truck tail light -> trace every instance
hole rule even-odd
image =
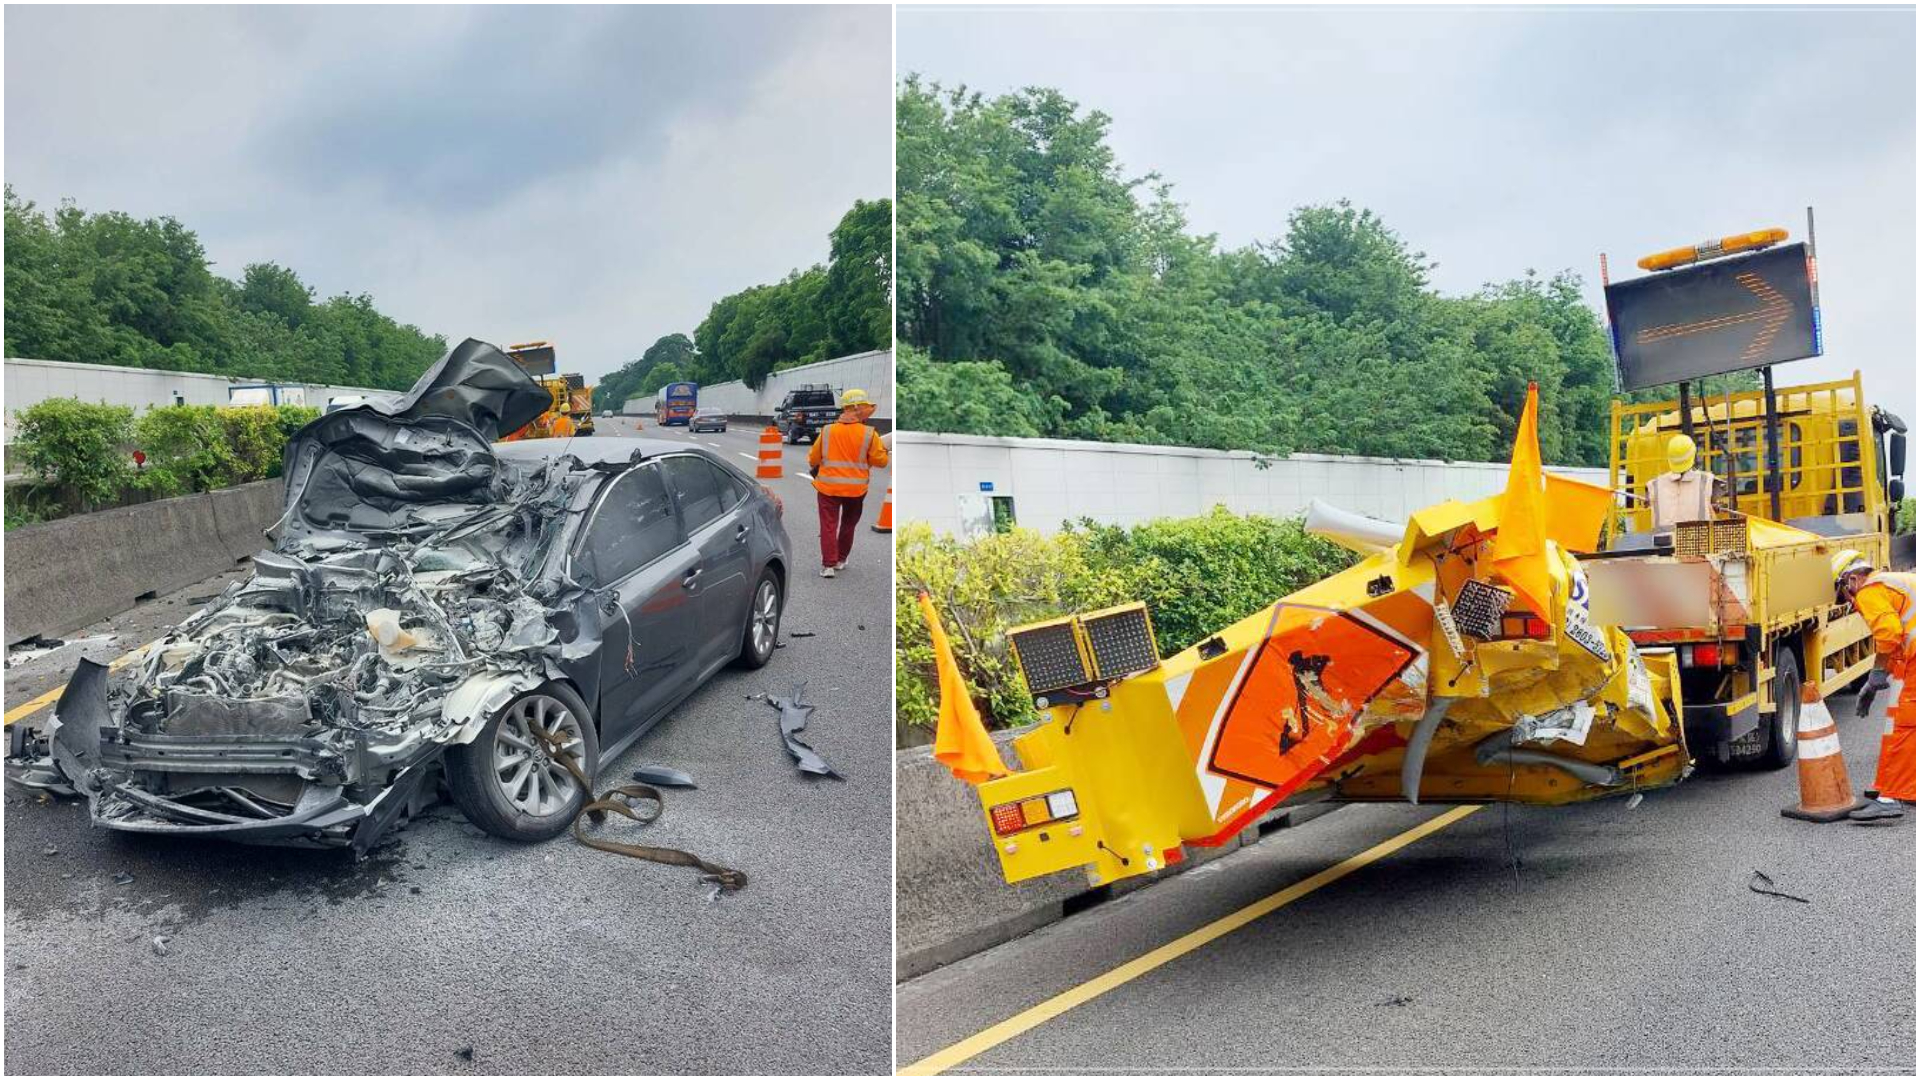
[[[1720,644],[1716,643],[1691,645],[1689,658],[1693,667],[1718,667],[1722,665],[1724,653]]]
[[[1078,816],[1077,798],[1069,788],[998,805],[991,808],[990,813],[993,828],[997,836],[1007,836],[1026,829]]]

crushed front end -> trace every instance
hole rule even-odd
[[[117,830],[206,836],[244,842],[367,849],[438,796],[440,757],[448,746],[472,739],[489,715],[515,694],[559,674],[562,648],[555,623],[569,587],[563,577],[542,573],[591,471],[573,457],[507,463],[489,452],[489,436],[530,407],[532,383],[493,348],[470,341],[451,352],[397,406],[342,410],[313,422],[289,443],[287,510],[248,579],[237,583],[117,671],[83,660],[43,730],[16,729],[8,762],[10,778],[27,786],[86,797],[94,824]]]

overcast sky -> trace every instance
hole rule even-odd
[[[123,8],[9,6],[5,13],[5,178],[20,195],[49,206],[68,196],[87,209],[174,216],[198,232],[218,273],[235,278],[249,261],[273,260],[296,270],[322,294],[370,292],[383,312],[455,341],[470,335],[502,344],[543,337],[556,342],[563,367],[598,378],[670,331],[691,332],[716,298],[828,258],[830,230],[857,198],[885,198],[892,188],[890,14],[885,7],[672,8],[546,7]]]
[[[1778,369],[1786,383],[1863,372],[1870,396],[1915,422],[1915,13],[1900,11],[1397,10],[901,9],[898,19],[898,70],[994,93],[1031,85],[1050,86],[1113,117],[1112,143],[1131,175],[1155,169],[1173,182],[1195,228],[1233,246],[1281,236],[1291,208],[1346,197],[1381,214],[1407,241],[1440,263],[1433,283],[1450,294],[1535,269],[1579,271],[1598,310],[1598,253],[1607,251],[1617,280],[1645,253],[1775,224],[1803,239],[1807,205],[1815,207],[1826,356]]]

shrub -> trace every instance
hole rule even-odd
[[[1021,529],[967,543],[936,535],[923,523],[905,525],[896,539],[896,716],[902,743],[937,719],[937,687],[930,640],[916,597],[923,588],[933,597],[961,668],[990,727],[1012,727],[1035,718],[1005,638],[1007,627],[1137,599],[1147,602],[1162,655],[1170,655],[1286,595],[1353,563],[1351,554],[1305,533],[1297,520],[1237,514],[1218,508],[1196,518],[1159,520],[1133,527],[1104,526],[1085,521],[1052,538]]]
[[[214,406],[177,405],[151,408],[134,426],[135,441],[148,458],[136,481],[139,487],[162,497],[215,490],[226,485],[235,471],[234,455],[226,439],[226,430]]]
[[[279,405],[277,409],[278,422],[282,447],[302,428],[320,417],[322,410],[318,407],[298,405]]]
[[[263,406],[216,408],[215,414],[228,455],[227,472],[220,487],[263,479],[276,474],[279,470],[287,437],[283,430],[281,417],[276,407]]]
[[[16,438],[12,451],[21,465],[50,493],[53,501],[65,512],[78,512],[119,497],[133,468],[129,450],[133,413],[130,407],[83,402],[72,398],[48,398],[19,412]]]
[[[1896,506],[1894,532],[1902,534],[1915,532],[1915,498],[1910,496],[1901,500]]]

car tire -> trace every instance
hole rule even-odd
[[[776,648],[784,603],[784,595],[778,576],[771,567],[763,570],[751,594],[739,654],[733,666],[749,670],[761,669],[771,660]]]
[[[1774,682],[1775,714],[1769,719],[1768,740],[1765,750],[1751,762],[1754,769],[1767,771],[1778,770],[1794,764],[1797,758],[1799,721],[1801,713],[1802,680],[1797,657],[1790,645],[1783,644],[1776,648],[1774,659],[1776,671]]]
[[[450,748],[445,755],[445,770],[452,799],[469,821],[490,835],[523,843],[550,840],[568,829],[589,795],[560,763],[547,758],[543,747],[533,750],[524,781],[512,762],[520,741],[534,745],[539,741],[526,738],[528,723],[542,723],[550,729],[557,722],[575,735],[575,754],[581,758],[581,771],[591,780],[596,774],[599,748],[591,712],[576,692],[566,684],[551,681],[517,696],[491,718],[471,743]]]

